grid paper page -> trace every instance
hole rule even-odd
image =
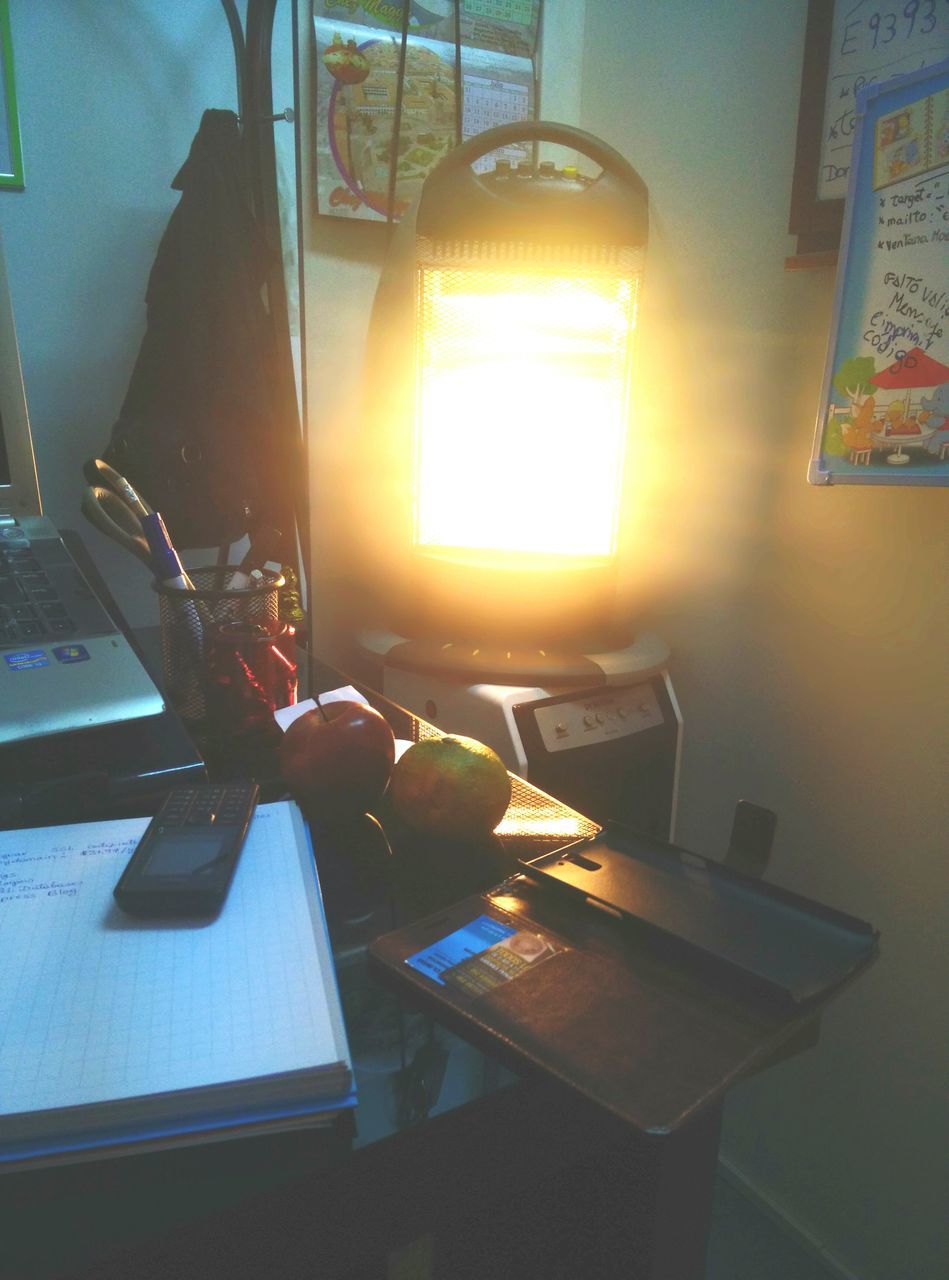
[[[149,820],[135,819],[0,834],[0,1115],[178,1090],[321,1065],[346,1056],[335,1037],[318,959],[304,876],[312,873],[300,857],[287,802],[258,806],[221,915],[211,923],[137,921],[120,912],[111,891]]]

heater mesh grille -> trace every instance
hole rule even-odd
[[[594,834],[601,829],[596,823],[555,799],[527,785],[518,777],[512,775],[512,795],[510,805],[496,833],[508,844],[520,840],[549,843],[554,847],[570,840],[584,838]]]
[[[519,845],[524,844],[537,854],[539,844],[549,844],[552,848],[574,839],[581,839],[595,834],[601,829],[597,823],[527,783],[516,775],[511,775],[512,793],[508,809],[496,833],[510,851],[516,856]],[[413,736],[415,741],[444,737],[443,731],[421,719],[415,719]]]
[[[417,281],[415,539],[419,547],[578,557],[609,557],[615,552],[623,455],[627,430],[630,365],[640,282],[641,250],[607,245],[550,246],[517,242],[421,241]]]
[[[603,244],[551,243],[519,241],[440,239],[418,237],[416,243],[417,262],[421,267],[430,266],[467,268],[495,263],[510,266],[518,264],[535,269],[543,266],[571,274],[588,268],[630,278],[641,275],[644,258],[644,247]]]

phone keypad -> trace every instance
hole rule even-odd
[[[219,785],[209,784],[204,786],[177,788],[170,793],[159,812],[158,817],[164,827],[228,825],[241,822],[246,812],[254,790],[253,786],[242,784]]]

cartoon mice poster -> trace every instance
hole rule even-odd
[[[833,324],[809,477],[812,483],[949,484],[949,61],[865,90],[861,97],[850,189],[848,193]]]

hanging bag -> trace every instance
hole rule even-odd
[[[161,240],[146,293],[147,325],[125,400],[103,458],[129,479],[162,516],[178,549],[230,545],[259,522],[281,527],[281,433],[275,429],[273,333],[261,294],[272,258],[247,194],[238,117],[231,111],[207,110],[186,160],[171,186],[182,193]]]

